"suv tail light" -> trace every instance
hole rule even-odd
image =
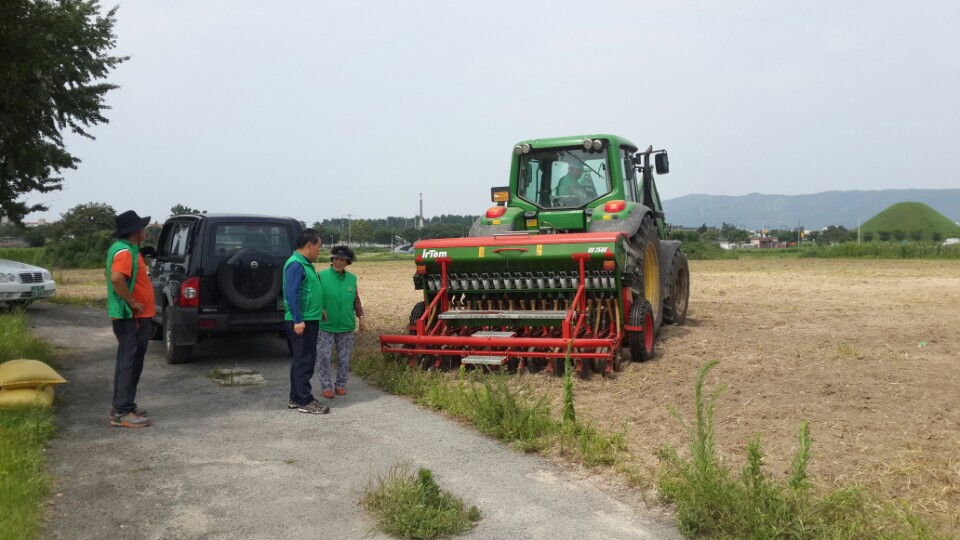
[[[180,292],[179,305],[182,307],[199,307],[199,288],[200,282],[198,277],[191,277],[181,283]]]

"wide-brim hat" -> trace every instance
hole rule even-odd
[[[336,245],[331,250],[331,261],[335,258],[342,258],[347,260],[348,264],[352,264],[355,257],[355,255],[352,249],[345,245]]]
[[[141,217],[133,210],[128,210],[115,217],[116,226],[116,230],[113,237],[123,238],[146,227],[150,222],[151,216]]]

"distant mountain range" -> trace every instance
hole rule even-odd
[[[689,195],[663,201],[667,222],[674,226],[697,227],[703,224],[719,227],[725,222],[748,230],[786,228],[795,228],[799,224],[808,230],[819,229],[832,225],[844,226],[848,229],[856,229],[858,221],[865,222],[895,203],[908,202],[922,202],[933,208],[955,223],[960,221],[960,189],[905,189],[899,190],[851,191],[832,191],[803,195],[771,195],[755,193],[741,196],[728,196],[699,194]]]

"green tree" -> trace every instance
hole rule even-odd
[[[893,237],[896,241],[901,242],[906,239],[906,234],[905,230],[897,229],[892,232]]]
[[[932,240],[933,242],[938,243],[942,241],[942,235],[938,230],[937,232],[933,232],[932,236]]]
[[[909,238],[915,242],[920,242],[923,238],[923,230],[913,230],[908,233]]]
[[[64,129],[91,139],[95,138],[87,131],[91,126],[109,122],[101,113],[106,109],[105,94],[118,86],[102,82],[111,70],[128,58],[106,54],[117,44],[114,32],[116,6],[102,15],[98,0],[4,0],[0,12],[0,123],[0,215],[19,223],[28,212],[47,210],[44,204],[28,204],[20,200],[20,196],[34,191],[44,193],[62,189],[63,179],[60,175],[64,169],[75,169],[81,161],[66,151],[62,135]]]
[[[77,205],[61,215],[61,219],[54,225],[51,237],[53,240],[60,241],[90,237],[99,231],[113,232],[116,225],[116,212],[111,206],[104,203],[91,203]]]
[[[30,247],[43,247],[52,234],[53,226],[44,224],[26,228],[23,237]]]
[[[710,228],[699,235],[702,241],[714,243],[718,243],[719,241],[720,234],[718,230],[714,228]]]
[[[171,217],[180,215],[189,214],[197,214],[206,213],[206,210],[200,210],[194,209],[184,205],[178,203],[170,209],[170,213]]]
[[[891,232],[889,231],[882,230],[878,232],[879,239],[884,242],[886,242],[890,240],[892,236]]]
[[[732,224],[723,222],[720,231],[720,235],[729,241],[740,243],[749,241],[750,237],[749,232]]]
[[[865,231],[862,233],[862,237],[863,241],[868,242],[872,242],[874,238],[874,235],[873,231]]]
[[[350,236],[350,241],[362,245],[370,241],[373,236],[373,228],[369,222],[365,220],[356,220],[351,223]]]

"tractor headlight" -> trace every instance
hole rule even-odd
[[[584,149],[590,151],[593,146],[593,141],[589,139],[587,139],[583,141],[583,145]]]
[[[597,139],[592,141],[592,146],[593,150],[598,151],[602,149],[603,143],[601,140]]]

